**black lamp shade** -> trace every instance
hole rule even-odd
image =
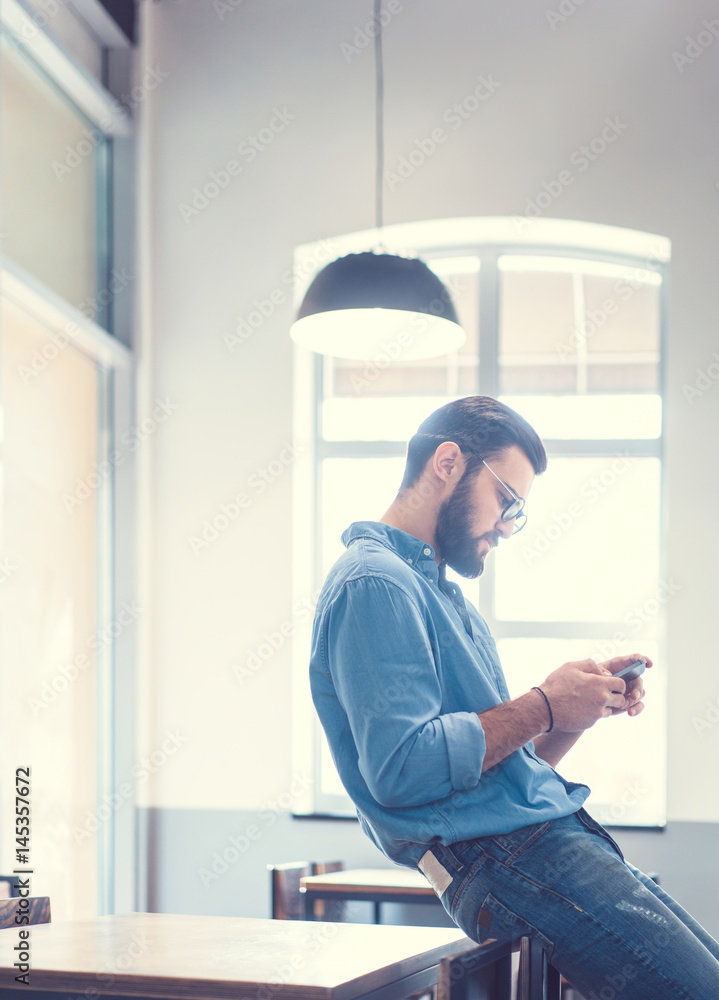
[[[394,255],[367,252],[347,255],[332,262],[320,271],[309,286],[296,319],[328,311],[359,308],[397,309],[437,316],[458,324],[456,311],[447,288],[423,261]]]
[[[320,353],[346,358],[372,360],[390,346],[406,360],[442,355],[456,349],[465,339],[449,291],[433,271],[423,261],[394,255],[365,252],[345,256],[332,262],[316,275],[306,292],[291,331],[292,338],[303,346]]]

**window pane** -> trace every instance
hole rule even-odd
[[[97,854],[96,818],[96,649],[103,644],[96,624],[96,495],[87,478],[96,473],[98,393],[96,366],[71,346],[59,350],[39,325],[13,304],[3,303],[1,351],[4,425],[2,498],[4,554],[10,570],[0,589],[2,671],[0,675],[0,757],[8,768],[32,766],[32,840],[33,894],[53,897],[53,919],[79,919],[95,914]],[[7,770],[2,783],[2,817],[14,815],[13,788]],[[32,358],[41,353],[48,361],[46,368],[30,377]],[[84,498],[75,504],[67,500],[80,494]]]
[[[502,639],[498,643],[498,651],[506,674],[511,697],[517,697],[541,682],[552,671],[566,662],[592,657],[598,661],[616,655],[641,651],[654,660],[654,666],[644,674],[644,683],[647,693],[644,712],[634,719],[624,715],[600,720],[582,735],[578,742],[559,763],[557,770],[564,778],[589,785],[593,792],[587,803],[588,811],[602,823],[612,825],[663,825],[666,820],[665,784],[666,758],[666,665],[656,660],[657,646],[655,642],[642,640],[637,651],[637,640],[628,638],[632,629],[626,629],[626,641],[610,643],[605,640]]]
[[[334,387],[336,396],[365,401],[378,397],[393,398],[405,393],[413,396],[426,395],[431,397],[444,394],[467,395],[476,391],[477,379],[476,363],[467,364],[465,358],[452,365],[439,365],[433,359],[384,365],[372,363],[365,365],[334,359]]]
[[[517,273],[504,270],[500,272],[500,359],[506,363],[508,356],[520,356],[544,354],[557,361],[557,346],[563,333],[572,330],[574,323],[572,276],[568,274],[521,272]]]
[[[642,353],[655,360],[659,350],[659,284],[594,276],[584,277],[584,292],[587,326],[586,330],[580,333],[590,353]]]
[[[503,393],[657,393],[659,380],[659,300],[660,276],[656,271],[567,258],[507,256],[500,257],[500,358],[501,385]]]
[[[323,578],[344,550],[340,535],[352,522],[362,520],[379,520],[390,505],[399,488],[404,468],[404,458],[328,459],[322,463],[322,500],[321,515],[323,546]]]
[[[76,112],[15,48],[4,40],[0,48],[0,84],[2,128],[0,132],[0,193],[3,209],[4,253],[78,308],[95,319],[96,271],[96,178],[99,130]]]
[[[551,363],[557,360],[547,355],[541,364],[535,361],[531,364],[527,363],[525,355],[521,355],[516,359],[517,363],[509,364],[505,358],[500,370],[500,380],[504,392],[513,394],[541,392],[546,393],[572,393],[576,391],[576,373],[573,367],[567,364]]]
[[[568,396],[522,396],[500,396],[502,401],[522,414],[545,440],[583,440],[655,439],[660,437],[662,414],[660,395]]]
[[[632,614],[632,609],[656,594],[659,581],[659,547],[660,463],[658,459],[616,457],[592,458],[551,458],[547,472],[536,479],[526,505],[529,521],[522,533],[502,544],[496,554],[495,614],[501,620],[588,622],[594,621],[621,622]]]
[[[459,396],[453,395],[446,396],[400,397],[365,399],[333,398],[325,399],[323,406],[323,418],[324,436],[325,440],[360,440],[365,441],[386,440],[406,443],[417,430],[419,424],[437,408]]]

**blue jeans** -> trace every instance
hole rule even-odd
[[[471,938],[481,944],[492,938],[502,941],[529,935],[542,943],[553,965],[589,1000],[719,1000],[719,944],[681,907],[651,879],[626,862],[612,837],[582,809],[562,819],[527,826],[511,833],[459,842],[448,847],[436,844],[420,863],[452,920]]]

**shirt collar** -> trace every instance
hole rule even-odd
[[[435,559],[435,550],[430,544],[396,527],[375,521],[359,521],[351,524],[342,535],[342,540],[347,548],[354,542],[362,538],[371,538],[393,551],[406,562],[436,584],[439,576],[438,565]]]

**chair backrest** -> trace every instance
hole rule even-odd
[[[343,871],[345,867],[343,861],[335,861],[331,862],[313,862],[311,866],[312,868],[312,875],[322,875],[334,872]]]
[[[322,862],[315,862],[301,861],[267,866],[271,879],[271,910],[273,919],[292,919],[301,920],[305,919],[305,897],[300,892],[300,878],[311,875],[321,875],[343,870],[345,865],[342,861]],[[316,919],[335,922],[344,920],[345,906],[342,901],[317,900],[314,905]]]
[[[346,902],[339,900],[316,900],[314,904],[315,919],[331,922],[344,922],[346,914]],[[341,861],[334,861],[330,862],[318,862],[312,863],[312,875],[322,875],[345,870],[345,864]]]
[[[534,937],[521,937],[519,950],[520,954],[517,988],[517,1000],[560,1000],[561,994],[561,977],[557,969],[550,964],[542,946]]]
[[[511,942],[487,942],[481,946],[441,960],[437,993],[437,1000],[503,1000],[515,995],[512,990],[512,952],[518,950],[520,955],[516,994],[517,1000],[560,1000],[561,985],[559,972],[549,963],[540,943],[534,939],[525,937]]]
[[[22,898],[12,897],[0,899],[0,929],[26,926],[32,924],[48,923],[51,921],[49,897],[28,897]]]
[[[440,961],[437,994],[437,1000],[499,1000],[507,1000],[512,994],[512,943],[499,943],[495,941],[456,955],[446,957]]]
[[[274,919],[304,919],[304,900],[299,891],[301,877],[312,875],[312,867],[309,861],[297,862],[267,866],[270,872],[271,884],[271,914]]]

